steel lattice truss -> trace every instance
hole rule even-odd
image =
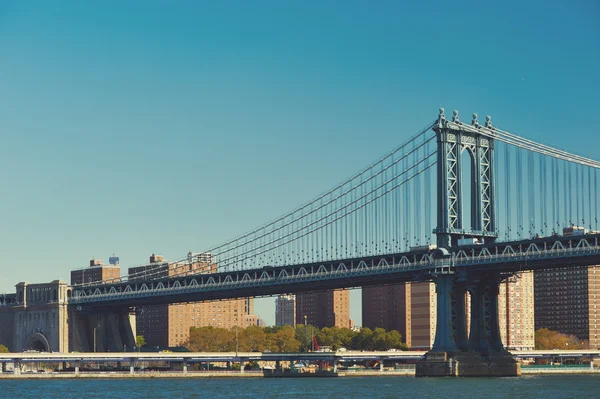
[[[509,276],[519,271],[600,263],[600,234],[578,237],[556,237],[465,248],[451,253],[449,257],[440,259],[430,252],[417,252],[359,259],[350,259],[320,264],[303,264],[244,271],[206,274],[156,279],[152,281],[134,281],[117,284],[106,284],[75,289],[68,304],[99,306],[186,302],[309,291],[317,289],[345,288],[405,281],[427,281],[433,279],[437,274],[450,273],[457,271],[495,271]]]

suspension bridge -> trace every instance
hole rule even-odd
[[[77,309],[90,311],[120,307],[246,297],[416,281],[435,281],[437,294],[437,331],[433,349],[417,371],[418,375],[475,375],[485,369],[484,375],[518,375],[518,367],[502,346],[499,333],[497,299],[499,282],[521,271],[600,264],[598,213],[600,162],[527,139],[494,126],[489,116],[482,124],[475,113],[470,122],[462,122],[456,110],[449,119],[441,108],[438,117],[407,141],[356,174],[294,210],[235,238],[172,262],[153,264],[135,269],[134,273],[107,282],[83,284],[71,287],[68,303]],[[471,332],[466,331],[465,292],[471,295]]]

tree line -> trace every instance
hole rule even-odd
[[[585,342],[579,340],[576,336],[562,333],[544,328],[535,331],[535,350],[550,350],[559,349],[563,350],[574,349],[580,349],[585,346]]]
[[[209,326],[203,327],[191,327],[189,340],[183,346],[193,352],[231,352],[235,351],[246,352],[254,351],[289,352],[306,352],[315,350],[313,337],[316,337],[317,345],[330,347],[334,351],[343,348],[350,350],[372,350],[385,351],[391,349],[406,349],[406,345],[402,341],[402,335],[396,330],[387,331],[381,328],[370,329],[365,327],[359,331],[355,331],[348,328],[328,327],[320,329],[310,325],[299,325],[295,327],[289,326],[266,327],[252,326],[245,328],[235,328],[228,329]]]

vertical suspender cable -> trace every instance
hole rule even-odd
[[[504,146],[505,150],[505,174],[506,184],[505,209],[506,227],[505,225],[506,242],[512,238],[512,229],[511,216],[513,207],[511,207],[511,186],[514,181],[511,175],[510,160],[511,159],[510,155],[511,147],[505,144]]]
[[[591,192],[592,188],[591,179],[591,168],[587,167],[588,177],[588,184],[587,182],[588,190],[588,214],[589,228],[591,231],[592,227],[592,196]]]
[[[573,208],[572,187],[572,164],[568,162],[567,166],[568,176],[568,181],[567,185],[568,189],[567,191],[569,207],[569,215],[568,219],[569,225],[573,225]]]
[[[432,173],[429,169],[426,171],[425,178],[425,224],[424,226],[426,230],[425,232],[427,239],[426,238],[427,244],[431,244],[431,239],[430,235],[432,230],[431,219],[431,194],[432,196],[431,189],[431,173]],[[428,160],[428,166],[430,163]]]
[[[600,196],[598,193],[598,169],[594,169],[594,220],[595,226],[594,230],[598,231],[598,201],[600,201]]]
[[[523,239],[523,226],[524,222],[523,217],[523,211],[522,207],[523,201],[522,175],[523,171],[522,162],[522,152],[520,148],[517,148],[517,168],[516,172],[517,182],[517,188],[516,192],[518,196],[517,209],[517,216],[518,230],[517,232],[519,239]]]
[[[527,194],[528,211],[527,224],[528,229],[529,233],[529,237],[532,237],[534,235],[535,225],[535,217],[534,200],[533,202],[535,184],[534,161],[534,154],[531,150],[527,154],[527,169],[528,173]]]
[[[581,220],[580,207],[580,202],[578,198],[583,197],[583,193],[577,193],[576,192],[575,197],[574,199],[576,204],[576,208],[575,219],[576,220],[575,225],[579,226],[582,219]],[[580,166],[576,164],[574,164],[575,174],[575,190],[578,191],[582,189],[582,185],[580,183]]]

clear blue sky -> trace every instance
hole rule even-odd
[[[198,251],[257,226],[315,196],[400,143],[436,116],[438,107],[458,108],[464,120],[472,113],[491,114],[496,125],[533,139],[598,158],[600,93],[600,4],[596,1],[549,2],[545,1],[452,2],[348,1],[188,1],[0,1],[0,292],[11,292],[18,281],[40,282],[60,278],[68,281],[70,269],[86,266],[91,256],[107,259],[114,249],[125,266],[142,264],[153,251],[173,260],[192,250]],[[258,313],[268,322],[273,322],[273,299],[257,301]],[[352,294],[352,316],[360,324],[359,294]]]

